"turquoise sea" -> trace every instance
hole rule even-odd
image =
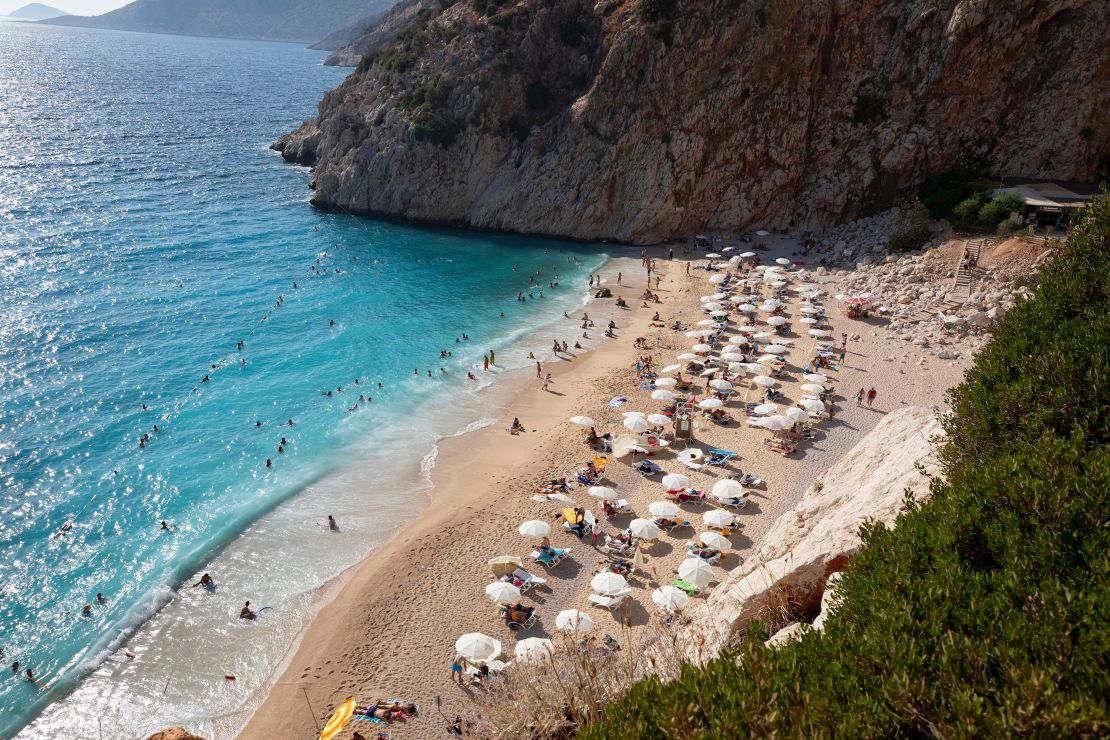
[[[257,698],[319,598],[316,587],[354,563],[424,503],[435,440],[487,422],[497,411],[486,385],[507,368],[522,365],[531,337],[571,336],[562,315],[585,302],[586,276],[607,260],[597,248],[559,242],[417,227],[319,212],[308,206],[308,171],[284,164],[267,146],[313,112],[318,98],[348,71],[320,66],[324,54],[285,44],[162,36],[0,23],[0,645],[3,664],[32,668],[38,685],[0,671],[0,737],[137,737],[166,723],[207,722],[215,736],[233,734],[236,719]],[[244,600],[275,607],[257,624],[243,625],[235,617]],[[497,371],[467,382],[466,371],[489,350],[499,350]],[[187,587],[209,569],[218,581],[214,592]],[[330,512],[338,516],[339,534],[319,526]]]

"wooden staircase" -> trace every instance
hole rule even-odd
[[[939,313],[947,313],[957,308],[964,303],[970,295],[972,283],[976,268],[964,267],[964,252],[961,252],[957,265],[957,270],[953,284],[952,296],[936,307],[920,311],[909,318],[910,321],[919,322],[929,320]],[[965,242],[965,252],[971,256],[974,262],[978,261],[982,250],[985,245],[985,239],[974,239]]]

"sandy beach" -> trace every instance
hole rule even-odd
[[[473,689],[455,682],[449,669],[457,635],[480,631],[501,640],[509,660],[517,638],[553,636],[555,615],[568,607],[590,612],[598,635],[620,628],[614,614],[588,606],[589,581],[605,558],[586,537],[580,540],[554,526],[553,545],[572,548],[571,558],[547,572],[533,563],[528,569],[547,579],[547,587],[530,590],[523,600],[537,607],[538,625],[526,631],[510,632],[482,590],[492,579],[486,561],[498,555],[518,555],[528,564],[533,542],[516,533],[520,521],[552,518],[564,505],[530,498],[542,481],[562,477],[574,480],[574,471],[594,454],[583,444],[584,430],[567,421],[574,414],[588,415],[598,422],[598,432],[621,430],[622,411],[656,412],[659,406],[641,386],[632,366],[638,357],[650,355],[658,367],[672,363],[695,342],[680,331],[648,327],[656,310],[667,327],[677,318],[692,328],[703,316],[699,298],[714,291],[705,270],[686,268],[706,263],[695,254],[664,260],[665,247],[650,250],[663,277],[657,292],[663,304],[644,305],[637,299],[645,288],[645,274],[637,259],[613,260],[603,272],[610,287],[629,301],[629,310],[617,312],[618,338],[581,355],[544,363],[544,371],[553,374],[552,392],[542,392],[533,372],[517,371],[502,379],[513,386],[512,403],[494,426],[442,442],[432,477],[434,489],[427,512],[328,590],[337,594],[306,630],[269,695],[239,736],[244,738],[313,737],[335,707],[352,695],[361,701],[396,696],[422,705],[419,717],[392,726],[396,737],[442,736],[447,719],[468,711]],[[726,406],[736,421],[722,428],[698,417],[692,445],[738,451],[740,456],[730,468],[709,467],[690,473],[668,452],[653,457],[666,471],[688,473],[699,490],[739,471],[759,473],[767,485],[752,492],[752,503],[738,513],[742,524],[720,566],[734,568],[780,515],[792,508],[812,480],[854,445],[887,412],[905,405],[941,406],[944,390],[958,382],[971,358],[947,362],[929,356],[893,355],[886,332],[878,325],[844,318],[835,299],[839,277],[813,277],[827,295],[825,305],[833,337],[850,333],[845,364],[830,375],[837,404],[835,419],[820,424],[815,439],[787,458],[765,448],[766,431],[747,427],[736,401]],[[653,622],[652,588],[670,580],[697,528],[667,534],[647,552],[651,577],[637,580],[623,617],[634,631]],[[650,502],[664,498],[658,477],[649,480],[619,460],[606,469],[607,482],[644,517]],[[812,355],[813,340],[796,323],[791,363],[800,364]],[[771,236],[761,262],[791,254],[798,242]],[[800,373],[794,369],[780,386],[790,403],[799,397]],[[599,511],[599,503],[577,484],[570,494],[579,505]],[[861,387],[877,389],[875,405],[856,407],[855,392]],[[354,721],[338,737],[371,733],[373,725]],[[618,516],[602,530],[612,534],[633,517]],[[506,431],[515,416],[527,430],[515,437]],[[737,386],[739,400],[755,400],[756,392]],[[636,337],[647,337],[651,350],[635,348]],[[609,400],[625,396],[629,402],[612,408]],[[691,509],[688,518],[700,526],[700,514]],[[786,311],[796,322],[796,299]],[[601,319],[593,333],[605,329]]]

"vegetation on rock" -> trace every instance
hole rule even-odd
[[[822,632],[807,631],[800,640],[775,650],[764,645],[768,630],[756,626],[735,651],[700,667],[687,665],[675,682],[642,681],[599,722],[583,729],[583,738],[798,736],[1094,737],[1110,733],[1110,629],[1105,618],[1110,588],[1110,370],[1110,206],[1110,196],[1099,198],[1064,246],[1046,261],[1034,285],[1035,296],[1009,311],[961,384],[948,394],[952,410],[943,420],[949,438],[939,452],[947,478],[934,481],[932,497],[922,505],[910,500],[896,528],[864,527],[864,550],[849,563],[837,592],[840,603]]]

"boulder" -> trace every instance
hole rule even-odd
[[[803,628],[803,623],[797,622],[793,622],[788,625],[777,632],[764,643],[767,647],[772,648],[781,646],[795,639],[800,639]]]
[[[193,734],[180,727],[171,727],[158,732],[150,736],[147,740],[206,740],[203,738]]]
[[[940,471],[932,454],[932,439],[944,433],[933,409],[911,405],[890,413],[855,447],[814,481],[795,509],[781,516],[770,528],[756,551],[738,568],[730,572],[702,604],[687,611],[692,620],[683,629],[678,642],[689,646],[688,659],[695,661],[710,660],[742,634],[754,619],[778,627],[784,616],[816,614],[820,608],[828,576],[842,570],[861,545],[859,527],[869,519],[892,526],[903,509],[904,492],[908,489],[920,500],[928,496],[930,477]],[[922,463],[925,474],[915,466]]]

